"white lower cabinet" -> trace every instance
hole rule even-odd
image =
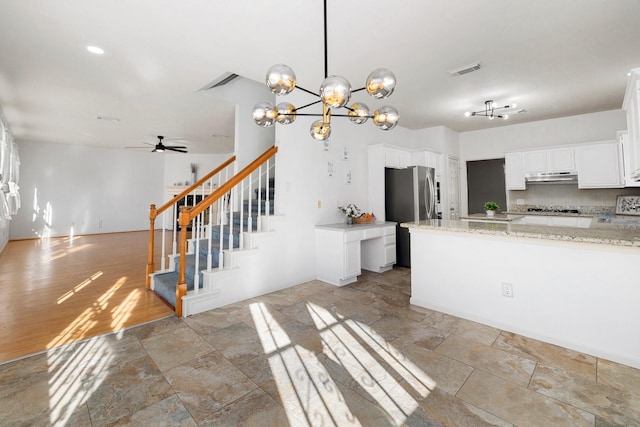
[[[345,243],[344,248],[344,256],[342,278],[347,278],[356,277],[361,274],[361,246],[360,241],[351,242]]]
[[[338,286],[342,286],[356,281],[362,269],[377,272],[383,272],[391,269],[396,260],[395,223],[391,222],[384,222],[371,224],[333,224],[316,226],[316,279]]]

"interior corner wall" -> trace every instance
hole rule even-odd
[[[164,165],[163,157],[152,153],[99,148],[75,145],[28,142],[18,142],[21,162],[20,182],[21,208],[12,221],[9,239],[67,236],[73,231],[74,235],[142,230],[149,229],[149,204],[163,200],[163,193]]]
[[[275,101],[275,95],[270,92],[264,83],[259,83],[243,77],[238,77],[225,85],[209,90],[211,96],[231,102],[236,105],[235,114],[235,131],[234,149],[236,157],[236,163],[238,170],[243,168],[275,143],[275,126],[264,128],[256,125],[252,117],[253,106],[260,101]]]
[[[281,245],[280,251],[282,282],[291,285],[304,282],[315,278],[315,225],[344,222],[345,216],[337,207],[352,202],[364,211],[371,212],[368,197],[368,146],[378,144],[402,145],[412,137],[412,132],[400,126],[390,131],[380,131],[371,121],[357,126],[344,117],[333,117],[331,123],[332,129],[327,151],[322,142],[316,141],[309,134],[310,124],[319,118],[301,116],[293,123],[285,126],[276,124],[276,143],[278,150],[276,157],[275,182],[276,187],[275,206],[276,213],[285,215],[287,242]],[[314,100],[309,95],[293,93],[287,96],[287,101],[295,105],[303,105]]]
[[[503,158],[506,152],[562,145],[567,145],[616,139],[616,132],[627,129],[626,116],[624,110],[612,110],[601,112],[511,125],[460,133],[460,176],[461,214],[468,214],[467,189],[466,162],[472,160],[482,160],[498,158]]]

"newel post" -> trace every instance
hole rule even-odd
[[[179,215],[180,234],[179,249],[179,273],[178,282],[176,288],[176,304],[175,308],[177,317],[182,317],[182,297],[186,295],[187,291],[186,274],[186,261],[187,239],[187,230],[190,222],[188,210],[187,206],[182,206]]]
[[[148,251],[148,260],[146,272],[146,288],[149,289],[151,288],[151,279],[150,274],[155,273],[154,258],[154,250],[155,220],[157,216],[157,210],[155,204],[151,204],[150,207],[149,219],[150,221],[149,242]]]

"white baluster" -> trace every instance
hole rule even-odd
[[[261,231],[261,214],[262,206],[261,208],[262,202],[261,204],[262,198],[262,166],[261,164],[258,168],[258,190],[257,205],[258,209],[257,222],[257,231]]]
[[[194,254],[195,258],[194,275],[193,281],[194,283],[194,293],[199,293],[199,258],[200,234],[200,230],[201,214],[192,220],[192,239],[195,238],[195,247]]]
[[[166,268],[166,253],[165,246],[166,246],[165,242],[166,228],[166,210],[162,215],[162,233],[161,246],[162,244],[161,251],[161,269],[163,272]]]

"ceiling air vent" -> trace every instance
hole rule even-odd
[[[473,63],[475,64],[468,65],[454,70],[449,71],[450,75],[454,77],[463,75],[479,70],[483,68],[481,64],[477,63]]]

